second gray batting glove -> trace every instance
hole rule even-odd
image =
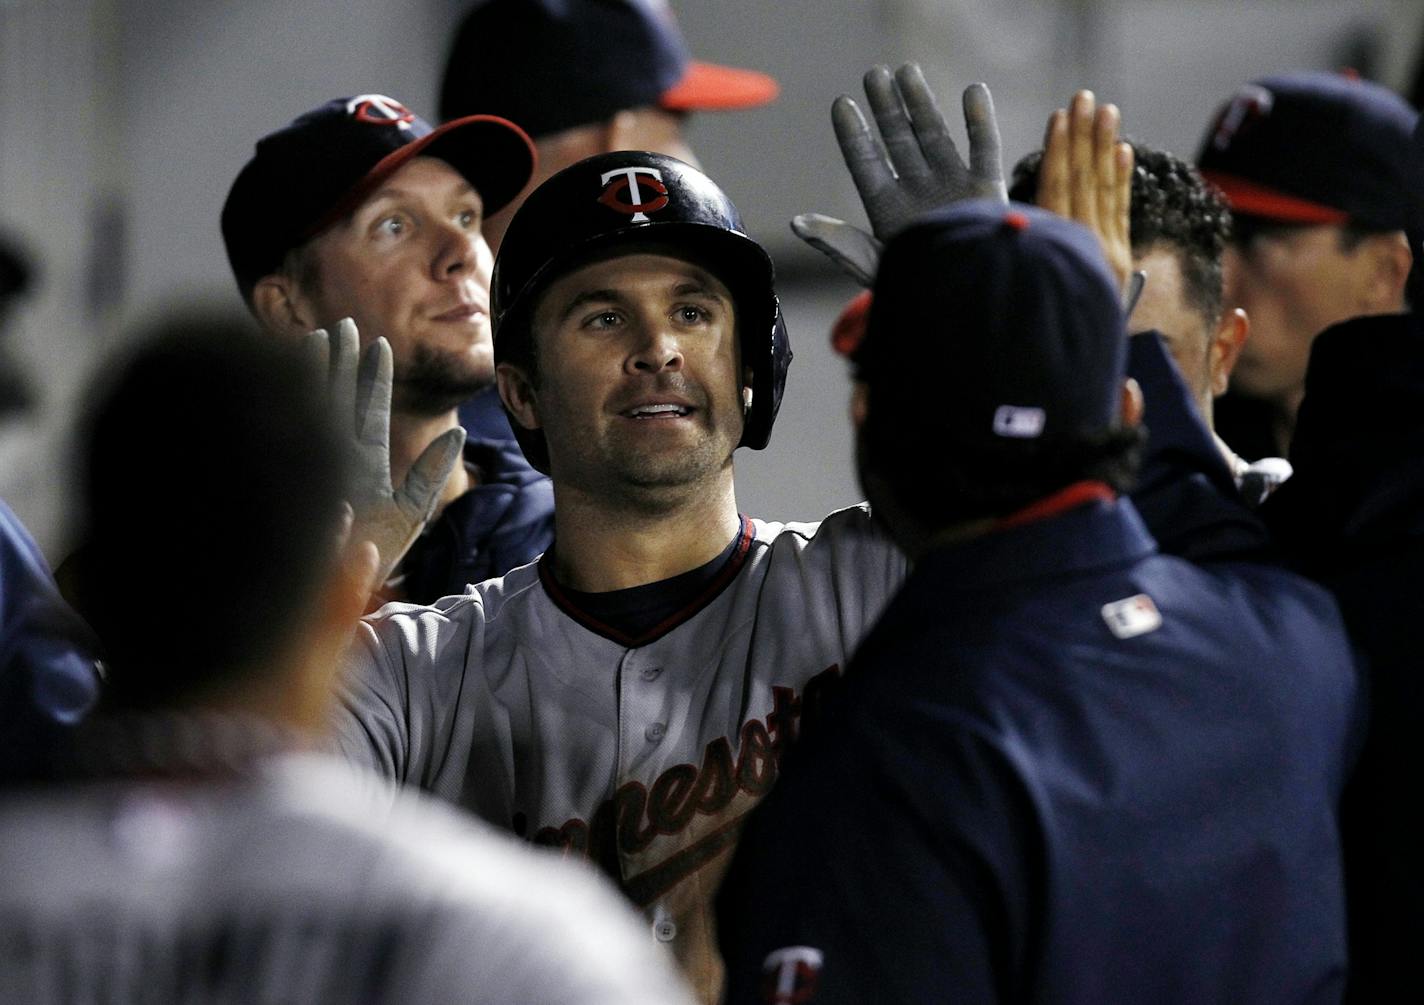
[[[333,407],[341,428],[350,431],[353,462],[350,501],[354,517],[352,539],[372,541],[380,555],[378,582],[384,582],[420,533],[434,509],[443,486],[460,457],[465,437],[464,429],[453,428],[437,436],[414,462],[399,489],[392,485],[389,442],[390,406],[393,381],[392,353],[386,339],[378,338],[361,352],[356,324],[348,317],[329,330],[319,329],[307,336],[318,365],[326,367]]]

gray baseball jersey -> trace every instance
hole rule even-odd
[[[431,1003],[460,1002],[656,1003],[692,1001],[672,966],[649,942],[634,913],[594,870],[521,845],[445,807],[407,795],[376,799],[348,765],[311,754],[266,758],[252,774],[219,781],[109,781],[3,795],[0,812],[0,1002],[57,1002]]]
[[[705,1001],[720,993],[721,968],[712,927],[711,900],[745,814],[772,785],[779,755],[793,735],[801,710],[847,659],[902,580],[908,564],[861,507],[852,507],[815,524],[780,524],[744,519],[741,539],[722,573],[695,602],[643,638],[626,638],[580,611],[537,562],[429,607],[390,605],[362,625],[347,676],[346,713],[337,727],[345,753],[404,783],[421,786],[542,844],[560,846],[598,861],[647,914],[655,938],[671,947]]]

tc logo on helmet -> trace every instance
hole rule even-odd
[[[668,188],[663,184],[660,170],[648,167],[635,166],[615,169],[601,174],[601,181],[604,187],[598,201],[615,211],[631,215],[632,222],[649,222],[646,214],[661,210],[669,204]]]
[[[356,120],[368,124],[389,126],[393,125],[405,130],[415,119],[415,115],[399,102],[387,96],[378,94],[368,94],[351,98],[347,104],[347,111]]]

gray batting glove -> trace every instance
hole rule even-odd
[[[374,543],[380,556],[378,583],[386,580],[429,520],[444,484],[460,457],[465,437],[464,429],[454,428],[439,435],[418,457],[398,490],[392,487],[389,442],[390,405],[393,381],[392,353],[386,339],[378,338],[361,352],[355,322],[347,317],[330,330],[318,329],[307,336],[314,358],[328,373],[331,398],[340,427],[351,432],[353,464],[350,501],[354,517],[351,538]]]
[[[837,219],[816,214],[799,215],[792,222],[792,230],[862,285],[871,286],[883,243],[923,213],[963,199],[990,198],[1007,204],[1007,192],[1002,170],[999,133],[990,91],[980,82],[965,89],[962,100],[970,154],[967,166],[961,157],[943,115],[917,63],[900,66],[893,76],[886,66],[873,67],[864,77],[865,92],[880,135],[878,140],[855,101],[844,94],[835,100],[831,114],[837,139],[875,236]]]

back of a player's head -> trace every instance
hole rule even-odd
[[[333,426],[317,369],[294,344],[259,336],[241,320],[195,316],[158,325],[96,391],[82,449],[82,515],[88,548],[83,570],[85,601],[110,667],[109,697],[117,707],[150,708],[181,704],[263,672],[287,647],[333,567],[345,485],[345,447]]]
[[[1134,165],[1130,197],[1130,242],[1134,257],[1141,257],[1161,247],[1175,252],[1182,271],[1184,296],[1209,327],[1219,319],[1222,306],[1222,255],[1231,231],[1232,215],[1221,197],[1189,163],[1166,151],[1133,140]],[[1036,196],[1042,156],[1040,151],[1025,156],[1014,168],[1010,198],[1031,203]]]
[[[1140,435],[1119,422],[1126,351],[1125,324],[1114,283],[1094,237],[1086,228],[1032,207],[984,202],[963,203],[923,218],[890,241],[879,267],[865,335],[852,356],[857,379],[865,384],[867,411],[858,439],[862,480],[887,486],[898,509],[926,531],[980,518],[1004,516],[1075,482],[1091,478],[1124,489],[1133,475]]]

